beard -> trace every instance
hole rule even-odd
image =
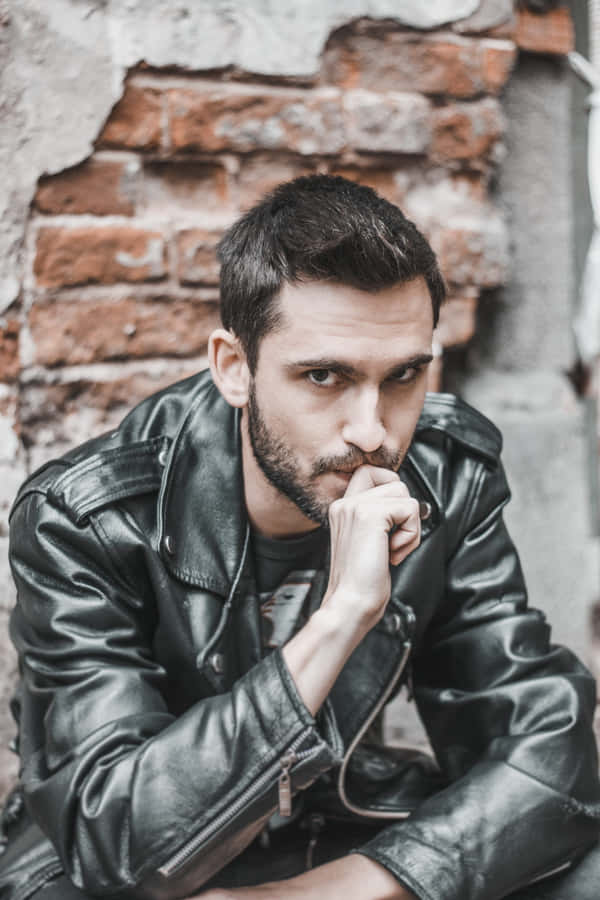
[[[357,447],[351,447],[345,455],[316,458],[308,475],[304,477],[292,448],[288,445],[268,427],[257,402],[255,386],[253,380],[249,387],[248,410],[248,431],[254,456],[262,472],[271,484],[297,506],[304,515],[319,525],[328,525],[328,511],[331,499],[320,496],[314,482],[320,476],[332,471],[352,472],[361,465],[367,464],[397,471],[405,453],[391,451],[382,447],[373,453],[365,454]]]

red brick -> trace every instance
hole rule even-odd
[[[457,297],[450,297],[442,306],[440,312],[440,319],[436,331],[436,338],[443,347],[452,347],[466,344],[472,337],[475,330],[478,293],[474,290],[472,293]]]
[[[99,147],[121,147],[131,149],[151,150],[158,149],[161,143],[162,131],[163,95],[157,90],[127,85],[123,96],[113,109],[98,140]]]
[[[560,55],[565,54],[574,49],[574,28],[569,8],[562,6],[543,14],[536,14],[523,9],[519,9],[515,36],[515,40],[518,46],[523,50],[539,53]]]
[[[164,242],[161,233],[130,227],[113,226],[94,228],[90,227],[80,228],[48,227],[41,228],[38,234],[37,248],[34,270],[39,285],[46,287],[58,287],[94,283],[136,282],[160,279],[166,275]]]
[[[181,230],[177,236],[178,262],[178,276],[181,283],[186,284],[203,284],[214,285],[218,284],[220,267],[217,261],[215,251],[217,242],[221,236],[221,232],[215,232],[198,229]]]
[[[508,275],[509,262],[506,233],[502,221],[496,217],[491,217],[488,222],[476,221],[469,225],[465,223],[460,226],[435,229],[430,235],[430,242],[436,253],[441,270],[448,283],[456,285],[474,285],[485,288],[496,287],[504,283]]]
[[[166,211],[173,210],[176,216],[188,211],[202,215],[213,212],[222,212],[233,208],[228,174],[224,167],[216,163],[180,161],[154,162],[144,166],[141,196],[141,206],[146,213],[164,215]]]
[[[29,323],[37,363],[45,366],[85,364],[94,362],[160,356],[184,357],[204,353],[209,333],[220,324],[217,301],[205,301],[129,298],[124,300],[72,301],[58,301],[34,304],[30,312]]]
[[[170,90],[169,98],[170,140],[174,151],[216,151],[229,150],[240,152],[259,150],[290,150],[304,154],[339,152],[346,144],[339,92],[330,89],[305,92],[246,91],[218,88],[210,90]]]
[[[486,42],[482,44],[481,51],[482,76],[487,93],[498,94],[508,80],[516,60],[517,53],[515,46],[507,42]]]
[[[354,34],[332,42],[325,52],[321,76],[323,81],[340,85],[346,89],[365,88],[376,92],[399,91],[416,91],[427,94],[444,94],[459,98],[466,98],[499,90],[509,74],[515,58],[515,47],[506,41],[493,41],[448,36],[440,37],[413,36],[403,32],[392,31],[384,34]]]
[[[419,94],[390,92],[383,95],[359,89],[345,91],[343,102],[347,118],[348,141],[351,147],[359,151],[398,154],[414,154],[424,152],[428,147],[431,135],[430,122],[431,107],[429,101]]]
[[[314,173],[316,168],[308,163],[304,164],[283,158],[279,155],[263,154],[255,154],[241,159],[239,172],[236,179],[237,189],[237,203],[240,209],[245,210],[257,203],[266,193],[272,190],[279,184],[297,177]]]
[[[17,318],[0,318],[0,382],[13,381],[18,375],[20,370],[19,355],[19,337],[20,327]]]
[[[361,169],[353,167],[339,167],[331,170],[331,174],[338,175],[372,188],[389,201],[402,207],[406,194],[406,187],[407,181],[402,171],[379,169]]]
[[[438,161],[449,160],[469,160],[478,157],[485,157],[491,154],[502,135],[504,123],[498,102],[490,97],[469,103],[458,103],[436,109],[433,114],[433,136],[431,148],[431,156]]]
[[[56,214],[132,215],[134,211],[135,185],[138,164],[91,159],[81,165],[56,175],[41,178],[35,197],[35,205],[40,212]]]

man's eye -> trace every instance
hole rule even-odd
[[[312,370],[306,373],[308,380],[312,383],[319,386],[333,386],[336,382],[336,376],[331,370],[323,369],[319,369],[317,370]]]
[[[412,383],[418,376],[422,370],[420,367],[411,367],[400,371],[394,375],[393,381],[402,384]]]

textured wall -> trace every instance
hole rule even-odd
[[[107,2],[26,0],[10,11],[0,3],[0,50],[7,60],[3,82],[6,116],[0,154],[14,175],[4,185],[4,229],[0,237],[0,257],[4,256],[0,358],[0,698],[12,682],[14,659],[4,631],[13,596],[5,565],[7,508],[23,475],[52,455],[113,425],[140,397],[203,366],[206,336],[217,321],[214,246],[223,228],[270,186],[295,175],[315,171],[338,172],[372,185],[403,207],[428,234],[439,255],[451,291],[437,338],[447,348],[467,343],[474,331],[479,293],[510,283],[511,264],[506,217],[492,190],[505,154],[506,119],[501,94],[521,46],[535,53],[564,54],[572,41],[568,15],[561,9],[546,16],[514,15],[507,0],[420,3],[376,2],[312,3],[300,13],[267,16],[270,4],[176,3]],[[0,794],[14,776],[15,761],[3,745],[0,749]],[[12,730],[4,711],[0,739],[4,745]],[[434,30],[408,29],[406,23]]]

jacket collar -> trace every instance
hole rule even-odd
[[[207,372],[198,376],[198,388],[171,446],[159,496],[159,543],[161,555],[168,569],[181,581],[227,596],[237,573],[242,556],[247,526],[247,517],[244,500],[239,413],[226,403]],[[428,477],[426,461],[416,449],[419,428],[399,473],[407,482],[412,495],[430,505],[430,514],[422,523],[422,540],[438,525],[440,520],[440,502]]]
[[[198,391],[171,446],[159,498],[159,539],[162,558],[172,573],[181,580],[226,596],[235,577],[242,554],[247,521],[244,499],[238,414],[222,397],[207,373],[203,373],[198,380]]]

